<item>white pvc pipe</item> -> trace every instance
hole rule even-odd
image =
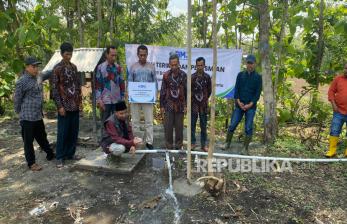
[[[258,156],[240,155],[236,154],[218,153],[214,153],[213,156],[215,157],[236,158],[250,159],[263,160],[275,160],[282,161],[303,162],[347,162],[347,158],[333,159],[324,159],[304,158],[295,158],[275,157]],[[184,150],[172,150],[160,149],[157,149],[153,150],[136,150],[135,154],[136,153],[166,153],[184,154],[188,153]],[[198,155],[207,156],[208,154],[207,152],[193,151],[190,152],[194,155]]]

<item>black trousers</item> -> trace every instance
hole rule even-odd
[[[35,139],[42,149],[47,153],[47,157],[53,156],[53,152],[49,145],[49,143],[47,139],[47,136],[44,125],[43,120],[35,121],[28,121],[22,120],[24,121],[20,121],[21,128],[22,128],[21,132],[24,144],[24,148],[25,156],[27,163],[29,167],[35,163],[35,154],[33,144],[34,139]]]
[[[57,134],[56,157],[57,160],[67,159],[71,159],[73,158],[75,154],[79,131],[79,111],[66,111],[65,117],[58,114],[58,122],[57,127],[58,131]]]

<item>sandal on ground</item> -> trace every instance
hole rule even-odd
[[[61,158],[60,160],[57,160],[56,163],[56,167],[59,168],[63,168],[64,166],[64,162]]]
[[[205,146],[200,149],[203,150],[201,151],[208,152],[209,148],[206,146]]]
[[[28,168],[32,171],[38,171],[42,170],[42,167],[39,165],[35,163],[33,164]]]

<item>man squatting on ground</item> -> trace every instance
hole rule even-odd
[[[100,144],[106,154],[112,154],[111,148],[117,151],[122,151],[134,153],[137,147],[142,143],[142,138],[134,137],[131,124],[128,120],[128,113],[126,104],[123,100],[115,104],[115,113],[113,114],[105,121],[104,126],[105,130]]]

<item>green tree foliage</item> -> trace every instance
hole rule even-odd
[[[13,90],[15,76],[23,69],[23,60],[25,56],[31,54],[40,56],[41,60],[47,54],[52,51],[52,36],[59,33],[60,25],[58,16],[50,14],[44,9],[42,5],[38,5],[34,8],[30,10],[20,10],[16,8],[18,2],[14,1],[7,1],[13,4],[0,5],[4,10],[0,11],[0,91],[0,96],[2,100],[9,97]]]
[[[1,99],[8,98],[12,94],[14,87],[14,80],[23,68],[23,59],[28,55],[34,55],[44,62],[48,61],[54,50],[56,50],[61,42],[66,41],[72,42],[77,47],[96,47],[98,35],[97,36],[99,24],[97,18],[96,1],[86,0],[52,0],[48,1],[38,0],[34,3],[30,1],[10,0],[12,1],[0,1],[0,95]],[[180,46],[184,43],[185,35],[185,21],[184,16],[175,17],[167,10],[168,0],[153,1],[127,0],[102,0],[101,41],[101,47],[111,44],[116,45],[124,53],[124,43],[164,44]],[[110,26],[112,20],[114,25]]]

